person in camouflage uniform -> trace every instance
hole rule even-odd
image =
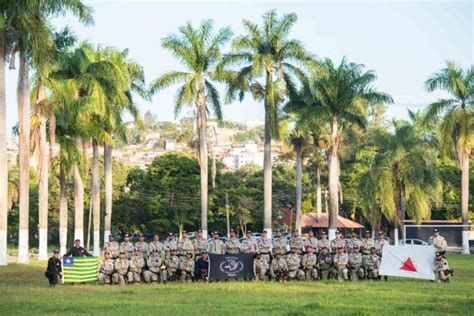
[[[376,250],[376,254],[380,257],[382,257],[383,247],[389,243],[385,238],[385,232],[383,231],[379,231],[378,234],[378,238],[374,243],[375,248]]]
[[[342,232],[338,230],[336,230],[335,234],[336,234],[335,238],[331,241],[331,253],[334,254],[335,254],[340,246],[344,248],[345,247],[345,243],[343,239]]]
[[[272,260],[270,268],[272,278],[274,281],[278,281],[285,282],[288,277],[288,268],[287,263],[283,256],[281,252],[277,252],[274,259]]]
[[[116,241],[115,240],[115,236],[111,234],[108,236],[109,240],[109,241],[104,244],[104,251],[109,251],[111,255],[111,258],[114,259],[118,258],[120,249],[120,244]]]
[[[370,249],[373,247],[375,247],[375,243],[373,237],[372,239],[370,230],[366,230],[365,233],[365,235],[362,241],[362,243],[360,247],[363,255],[369,255],[370,253]]]
[[[348,265],[350,274],[350,277],[351,281],[362,279],[364,278],[364,269],[362,266],[362,254],[360,253],[359,246],[355,245],[354,245],[352,249],[352,251],[349,255],[349,261]]]
[[[184,257],[181,258],[179,265],[180,274],[181,274],[180,278],[182,282],[186,282],[186,281],[190,282],[192,281],[194,277],[195,263],[192,257],[192,252],[187,252]]]
[[[272,241],[273,250],[273,254],[276,255],[277,253],[286,254],[287,251],[286,246],[287,248],[287,243],[285,239],[283,238],[280,230],[278,228],[275,232],[275,236]]]
[[[178,250],[178,256],[183,257],[189,252],[192,253],[194,249],[192,241],[189,239],[186,231],[183,231],[182,233],[182,237],[180,241],[179,240],[177,248]]]
[[[344,248],[341,246],[339,246],[335,255],[333,259],[334,268],[335,268],[337,275],[337,279],[340,281],[349,279],[348,278],[348,271],[347,267],[348,263],[348,255],[344,252]]]
[[[167,240],[164,243],[163,247],[165,252],[165,256],[168,257],[170,256],[171,250],[176,250],[177,252],[178,247],[178,243],[175,239],[173,233],[170,232],[169,231]]]
[[[288,276],[290,279],[294,279],[303,280],[305,277],[305,272],[300,269],[301,263],[301,258],[297,253],[297,248],[294,246],[290,246],[290,253],[287,255],[286,260],[287,265],[288,269]]]
[[[317,256],[313,251],[313,247],[309,244],[306,248],[306,253],[303,255],[302,260],[302,266],[304,270],[306,280],[317,280],[318,278],[318,269],[317,265],[318,263]]]
[[[302,255],[303,255],[305,245],[305,241],[300,235],[298,230],[294,230],[292,238],[290,240],[290,249],[291,251],[291,247],[295,247],[296,253],[297,254],[301,256]]]
[[[253,237],[253,235],[251,231],[247,231],[246,236],[247,237],[243,240],[240,248],[240,252],[243,253],[256,253],[258,249],[257,244]]]
[[[134,250],[134,246],[132,242],[130,240],[130,235],[125,233],[124,240],[120,245],[120,251],[124,251],[126,254],[127,259],[129,259],[133,256]]]
[[[237,237],[234,229],[230,229],[230,237],[227,241],[225,245],[225,253],[228,254],[238,254],[241,246],[239,238]]]
[[[322,247],[318,257],[318,262],[320,271],[319,275],[320,275],[321,280],[327,280],[332,277],[334,273],[333,268],[333,259],[330,253],[329,252],[328,248],[324,247]]]
[[[260,252],[263,259],[268,263],[270,262],[271,257],[272,241],[271,239],[267,237],[267,232],[268,231],[264,230],[261,237],[257,242],[258,253],[259,252]]]
[[[195,257],[195,261],[197,261],[200,257],[203,251],[207,251],[208,247],[208,242],[204,237],[203,239],[203,234],[202,230],[198,230],[197,236],[193,242],[193,245]]]
[[[353,232],[352,231],[350,240],[347,241],[346,248],[349,254],[353,252],[353,248],[356,246],[360,249],[361,244],[361,240],[358,239],[358,236],[356,232]]]
[[[125,285],[125,284],[127,280],[127,276],[129,269],[129,261],[126,257],[126,252],[124,251],[120,251],[119,254],[119,258],[115,260],[114,267],[114,273],[112,276],[113,283],[116,284]]]
[[[129,271],[127,275],[128,283],[140,283],[141,281],[141,277],[142,271],[145,265],[145,260],[139,249],[136,249],[134,255],[130,260]]]
[[[322,231],[320,238],[318,241],[318,254],[320,253],[322,248],[325,247],[330,251],[330,247],[331,247],[329,239],[328,241],[328,236],[326,231]]]
[[[447,248],[447,243],[444,237],[440,235],[440,233],[439,229],[434,229],[433,231],[433,235],[429,237],[428,243],[429,245],[433,245],[437,252],[440,252],[444,256],[445,253]]]
[[[213,238],[209,243],[208,249],[208,253],[213,254],[225,254],[225,244],[220,240],[218,231],[213,233]]]
[[[368,255],[364,255],[362,261],[362,265],[365,269],[367,278],[374,280],[378,280],[379,275],[378,274],[380,263],[380,259],[378,255],[377,257],[376,251],[374,246],[370,248],[370,254]]]
[[[164,263],[165,265],[165,269],[162,269],[161,279],[164,284],[168,281],[173,281],[177,280],[178,275],[179,263],[180,262],[179,258],[176,254],[176,249],[171,248],[170,251],[170,255],[166,258]]]
[[[443,253],[441,252],[436,252],[436,255],[434,267],[435,277],[438,282],[444,282],[448,283],[450,282],[450,278],[453,272],[449,267],[449,265],[447,259],[443,257]]]
[[[308,237],[305,239],[304,244],[304,249],[306,250],[308,246],[311,246],[314,253],[317,254],[319,251],[318,244],[318,240],[314,235],[314,233],[311,229],[308,233]]]
[[[157,251],[160,256],[164,250],[164,246],[160,239],[159,235],[155,234],[155,236],[154,234],[152,240],[149,244],[149,249],[150,253]]]
[[[147,283],[155,283],[159,282],[160,278],[162,262],[160,254],[160,250],[159,252],[155,247],[147,261],[147,270],[143,272],[144,277],[144,281]]]
[[[255,279],[256,281],[263,280],[266,278],[267,273],[269,270],[269,264],[259,251],[258,253],[257,251],[254,261],[254,271]]]
[[[112,276],[114,272],[115,268],[113,259],[111,259],[111,252],[107,250],[104,253],[104,257],[100,264],[99,265],[99,275],[98,280],[100,284],[111,284],[112,282]]]
[[[140,255],[142,255],[146,261],[147,257],[148,259],[149,250],[149,246],[147,242],[146,243],[144,234],[139,234],[139,241],[135,243],[135,249],[137,249],[140,251]]]

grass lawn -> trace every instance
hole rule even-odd
[[[289,282],[283,284],[267,282],[225,282],[206,284],[197,283],[189,284],[172,283],[156,285],[101,286],[97,285],[60,285],[55,288],[48,288],[46,279],[43,274],[47,262],[35,262],[29,265],[11,264],[7,267],[0,267],[0,315],[77,314],[126,314],[135,316],[147,314],[172,315],[194,314],[223,315],[230,313],[239,315],[248,314],[302,315],[329,314],[357,315],[362,314],[396,315],[405,314],[419,315],[452,314],[474,315],[474,256],[453,255],[448,256],[449,264],[455,271],[455,276],[450,284],[442,284],[427,281],[393,278],[388,281],[370,282]]]

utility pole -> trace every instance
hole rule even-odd
[[[227,237],[230,238],[230,227],[229,210],[228,194],[226,191],[225,195],[226,205],[226,213],[227,229]]]

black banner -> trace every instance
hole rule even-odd
[[[249,279],[254,277],[253,265],[254,253],[243,253],[241,254],[230,255],[209,254],[209,280],[222,280],[229,279],[244,278]]]

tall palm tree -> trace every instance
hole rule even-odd
[[[372,85],[376,78],[374,71],[364,71],[364,66],[359,64],[350,63],[344,58],[339,66],[335,67],[331,60],[326,59],[322,64],[322,70],[320,78],[311,83],[316,102],[321,105],[318,107],[313,107],[317,115],[330,123],[330,146],[328,150],[329,185],[329,237],[334,238],[337,227],[337,219],[339,203],[338,196],[340,189],[340,183],[339,176],[340,172],[339,157],[339,148],[341,144],[344,129],[353,124],[363,127],[366,126],[367,107],[377,103],[389,103],[393,102],[392,98],[387,94],[375,90]]]
[[[296,14],[290,13],[278,18],[276,11],[272,10],[263,15],[263,25],[260,26],[248,20],[244,20],[243,24],[246,34],[235,38],[232,44],[232,52],[224,57],[220,68],[228,71],[222,70],[228,84],[227,101],[233,101],[238,95],[241,101],[245,92],[250,91],[255,99],[264,103],[265,113],[264,141],[264,228],[271,236],[272,224],[272,172],[271,141],[273,136],[278,136],[278,128],[280,112],[280,108],[285,96],[293,87],[290,74],[299,71],[291,62],[302,62],[307,60],[308,55],[299,41],[288,38],[290,32],[297,20]],[[241,67],[235,72],[233,67]],[[263,84],[258,80],[263,78]]]
[[[177,115],[184,105],[194,106],[194,110],[198,121],[200,178],[201,182],[201,226],[204,235],[207,235],[208,189],[208,160],[207,137],[207,120],[208,104],[210,104],[217,118],[222,120],[222,114],[219,94],[212,81],[217,78],[216,66],[221,60],[222,55],[221,48],[230,38],[232,34],[229,28],[222,28],[215,33],[213,31],[213,22],[205,19],[196,30],[190,23],[179,28],[179,35],[170,35],[162,40],[162,46],[173,54],[185,67],[187,71],[175,71],[169,72],[159,77],[150,84],[150,93],[153,94],[171,85],[182,83],[176,95],[175,111]]]
[[[428,91],[443,90],[450,94],[450,98],[437,100],[439,101],[430,104],[426,114],[426,120],[430,121],[442,115],[441,134],[442,134],[441,143],[445,152],[455,157],[458,168],[461,173],[461,214],[463,226],[468,224],[469,197],[469,162],[473,144],[474,118],[474,65],[467,69],[463,69],[452,62],[447,62],[446,68],[442,69],[434,74],[426,80],[425,86]],[[463,254],[469,254],[468,235],[468,227],[464,227],[463,236]]]

